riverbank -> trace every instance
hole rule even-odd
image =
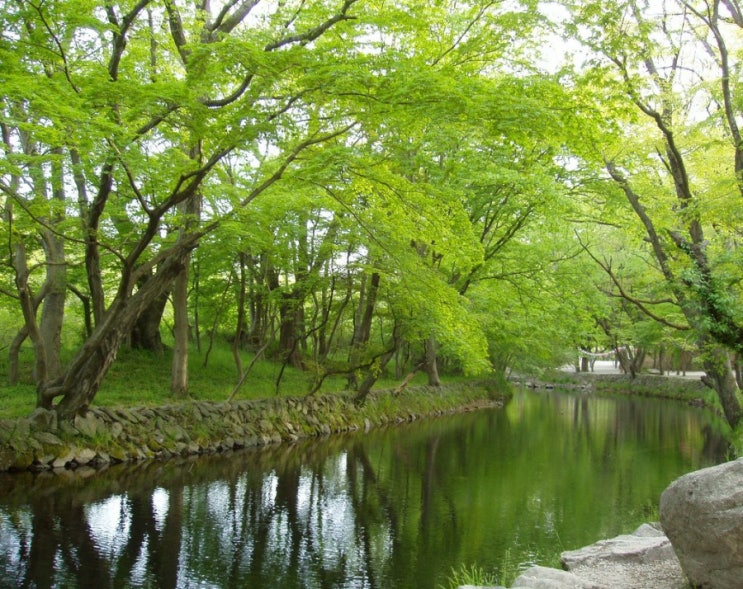
[[[721,410],[714,392],[701,381],[702,373],[688,373],[684,375],[648,373],[642,373],[632,377],[613,368],[601,366],[596,371],[579,373],[566,369],[549,373],[540,379],[521,376],[512,380],[519,385],[535,389],[555,389],[576,390],[600,393],[643,396],[681,401],[693,406],[703,407],[714,411],[721,415]]]
[[[0,420],[0,471],[67,469],[85,466],[97,467],[115,463],[213,453],[350,431],[355,431],[481,408],[504,405],[509,396],[491,383],[460,383],[437,387],[417,386],[408,388],[397,396],[388,390],[373,391],[363,406],[357,406],[349,394],[332,394],[289,398],[279,397],[228,402],[193,401],[159,406],[133,407],[95,407],[71,423],[58,423],[55,412],[38,409],[27,418]],[[512,380],[512,384],[533,389],[560,389],[611,394],[628,394],[672,399],[720,412],[712,393],[699,379],[643,374],[633,378],[608,369],[589,373],[554,372],[542,380],[525,377]]]
[[[38,409],[27,418],[0,421],[0,471],[71,469],[83,467],[99,467],[114,463],[214,453],[344,432],[363,430],[420,419],[490,407],[503,407],[510,396],[487,383],[449,385],[442,387],[410,387],[398,395],[388,391],[373,391],[363,405],[358,405],[346,394],[222,402],[192,402],[140,408],[98,407],[89,409],[84,417],[77,416],[72,423],[58,421],[55,412]]]

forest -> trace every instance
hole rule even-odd
[[[189,354],[227,345],[233,352],[236,381],[249,380],[248,356],[307,372],[310,394],[329,376],[341,376],[361,400],[384,373],[402,379],[420,370],[434,387],[444,374],[478,378],[539,371],[576,362],[579,353],[613,351],[631,375],[651,359],[666,368],[693,354],[732,426],[741,418],[738,358],[743,349],[742,235],[743,11],[736,0],[593,0],[546,2],[535,0],[197,0],[9,0],[0,6],[0,244],[0,345],[9,390],[25,379],[34,382],[35,404],[70,419],[92,404],[122,348],[161,354],[174,398],[189,396]]]

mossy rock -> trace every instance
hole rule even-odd
[[[55,447],[64,446],[64,444],[60,438],[49,432],[43,432],[36,432],[34,435],[35,439],[45,447]]]
[[[98,419],[92,412],[88,412],[84,417],[79,415],[75,417],[73,423],[75,427],[83,436],[87,436],[89,438],[94,438],[107,428],[105,424]]]
[[[10,469],[14,462],[16,457],[17,453],[8,446],[0,446],[0,470],[4,471]]]
[[[147,442],[146,446],[151,452],[155,453],[165,449],[163,442],[155,438],[150,438]],[[148,451],[143,449],[146,453]]]
[[[129,456],[128,452],[120,446],[115,445],[107,449],[107,453],[114,462],[123,462],[127,460]]]
[[[36,408],[31,414],[28,419],[35,429],[40,430],[55,431],[57,427],[57,414],[55,411],[42,408]]]
[[[173,424],[167,425],[167,424],[163,426],[161,432],[167,437],[177,442],[181,442],[185,441],[189,438],[183,428],[179,425]]]
[[[27,449],[24,451],[18,452],[14,452],[8,467],[4,469],[17,470],[25,470],[29,468],[34,464],[35,458],[35,454],[31,449]],[[4,465],[2,453],[0,451],[0,465]]]
[[[75,456],[76,448],[64,445],[66,446],[58,447],[54,453],[55,457],[51,462],[52,469],[63,468],[74,460]]]

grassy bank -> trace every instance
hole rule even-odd
[[[122,349],[104,380],[100,391],[93,402],[96,407],[151,407],[180,401],[169,393],[172,355],[168,352],[157,354],[142,351]],[[189,399],[195,401],[222,402],[230,399],[238,379],[237,372],[231,350],[227,346],[214,347],[211,352],[192,350],[189,360]],[[247,378],[234,396],[234,400],[243,400],[282,397],[300,397],[307,394],[317,374],[311,370],[302,371],[288,366],[283,371],[280,363],[260,358],[253,366]],[[0,420],[28,416],[35,408],[36,393],[31,374],[32,364],[30,356],[25,356],[20,383],[12,387],[7,385],[7,355],[0,358]],[[333,376],[325,379],[317,395],[341,392],[347,390],[347,376]],[[378,382],[375,389],[393,388],[401,382],[391,374],[384,374]],[[411,382],[411,386],[426,385],[426,376],[420,372]],[[245,370],[255,358],[251,353],[243,353],[241,359]],[[459,382],[464,379],[444,379],[447,384]]]
[[[697,406],[704,407],[716,412],[721,412],[719,401],[715,393],[703,384],[701,380],[671,376],[664,376],[648,373],[640,374],[633,378],[628,375],[620,374],[576,373],[560,371],[551,371],[544,376],[542,380],[557,388],[563,387],[567,388],[578,387],[605,394],[626,394],[674,400]]]

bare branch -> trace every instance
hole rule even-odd
[[[496,2],[489,2],[480,8],[476,15],[472,19],[449,47],[433,60],[432,65],[436,65],[442,61],[447,55],[455,50],[462,42],[467,35],[477,22],[483,17],[490,7],[496,4]]]
[[[305,45],[318,38],[333,26],[338,23],[343,21],[355,19],[356,18],[347,14],[348,10],[359,0],[344,0],[342,7],[338,13],[314,28],[296,35],[289,36],[269,44],[265,48],[266,51],[272,51],[288,45],[297,43],[301,45]]]
[[[609,277],[620,293],[617,294],[605,289],[601,289],[605,294],[621,298],[627,301],[637,308],[645,315],[658,323],[677,330],[683,331],[691,329],[689,325],[677,324],[666,319],[650,310],[647,305],[652,304],[671,303],[678,306],[677,302],[670,299],[649,302],[633,296],[626,292],[621,282],[612,269],[610,262],[604,262],[600,260],[591,252],[589,247],[582,240],[579,234],[576,231],[576,236],[582,248],[588,255]]]
[[[674,281],[675,277],[670,265],[668,256],[658,233],[653,222],[640,202],[640,198],[631,187],[626,179],[613,162],[606,160],[605,167],[614,181],[622,190],[633,209],[643,224],[664,278],[670,282]]]
[[[183,64],[186,64],[190,55],[190,51],[187,47],[187,40],[183,26],[182,20],[179,12],[173,0],[166,0],[165,5],[168,16],[168,22],[172,38],[180,55]]]
[[[61,42],[49,23],[46,18],[42,10],[41,5],[37,5],[31,2],[30,4],[36,11],[44,27],[47,31],[52,40],[56,46],[60,58],[63,64],[63,70],[65,77],[72,88],[77,94],[81,91],[72,79],[70,70],[66,54]]]
[[[254,7],[258,4],[260,0],[250,0],[244,1],[233,14],[227,17],[227,14],[237,2],[237,0],[231,0],[227,2],[218,15],[213,25],[210,29],[211,32],[229,33],[244,20]]]
[[[127,33],[139,14],[152,0],[139,0],[134,6],[131,11],[124,16],[120,22],[116,15],[113,5],[106,1],[106,11],[109,21],[113,26],[113,46],[108,68],[111,79],[115,81],[118,77],[118,68],[126,46],[127,40]]]
[[[254,75],[252,72],[245,76],[245,77],[241,83],[231,94],[220,99],[209,100],[205,99],[201,101],[206,107],[212,108],[225,107],[239,99],[246,91],[253,79]]]

